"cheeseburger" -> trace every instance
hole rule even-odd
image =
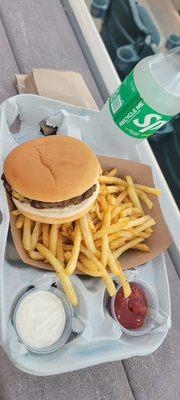
[[[4,166],[4,173],[2,177],[5,187],[12,199],[15,205],[20,212],[34,221],[46,222],[51,224],[69,222],[81,217],[88,211],[98,195],[99,189],[98,179],[101,172],[101,167],[93,151],[83,142],[68,136],[50,136],[31,140],[20,145],[10,152],[5,161]]]

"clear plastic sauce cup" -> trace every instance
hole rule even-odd
[[[16,304],[14,309],[12,322],[15,329],[18,337],[21,342],[30,351],[37,354],[46,354],[51,353],[57,350],[63,346],[70,336],[72,332],[73,316],[73,310],[71,305],[69,301],[61,290],[54,287],[52,287],[48,289],[44,289],[34,288],[25,293],[18,301]],[[21,335],[18,328],[16,321],[17,312],[20,305],[23,300],[28,296],[33,293],[40,291],[38,292],[47,291],[55,295],[61,302],[64,309],[65,315],[65,323],[64,328],[62,333],[56,342],[48,346],[42,347],[36,347],[38,348],[33,347],[27,343],[25,341]],[[53,325],[52,328],[53,330]]]
[[[137,329],[128,329],[123,326],[117,319],[114,306],[116,295],[112,297],[111,302],[111,312],[112,316],[115,320],[120,326],[122,331],[127,334],[133,336],[139,336],[148,333],[154,326],[158,318],[159,312],[159,305],[157,296],[150,284],[143,280],[136,278],[132,282],[135,283],[143,289],[146,297],[147,301],[148,308],[146,317],[144,323],[142,327]],[[121,285],[117,287],[117,292],[121,287]]]

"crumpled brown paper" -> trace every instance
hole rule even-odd
[[[92,109],[97,109],[97,106],[81,75],[79,73],[72,71],[58,70],[38,68],[32,70],[28,75],[20,74],[15,75],[17,90],[18,88],[19,93],[26,93],[37,94],[43,96],[70,103],[71,104]]]

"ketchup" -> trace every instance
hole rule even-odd
[[[144,323],[147,314],[148,306],[146,297],[144,291],[141,286],[131,281],[130,286],[132,291],[131,295],[127,298],[124,297],[123,288],[119,288],[116,294],[114,304],[114,309],[116,317],[121,325],[125,328],[130,329],[137,329],[142,327]]]

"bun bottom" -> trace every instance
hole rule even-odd
[[[92,204],[85,209],[80,212],[80,213],[73,216],[72,215],[68,217],[60,218],[44,217],[40,217],[31,213],[25,212],[21,210],[21,213],[26,217],[27,217],[33,221],[38,222],[50,224],[61,224],[66,223],[77,220],[78,219],[85,215],[90,209],[92,205]]]
[[[42,222],[52,224],[57,224],[70,222],[79,218],[87,213],[96,199],[98,195],[99,191],[99,182],[97,185],[95,192],[87,199],[78,204],[63,208],[45,209],[37,209],[33,207],[29,204],[20,202],[20,201],[12,197],[13,202],[19,210],[23,215],[28,217],[28,218],[38,222]]]

